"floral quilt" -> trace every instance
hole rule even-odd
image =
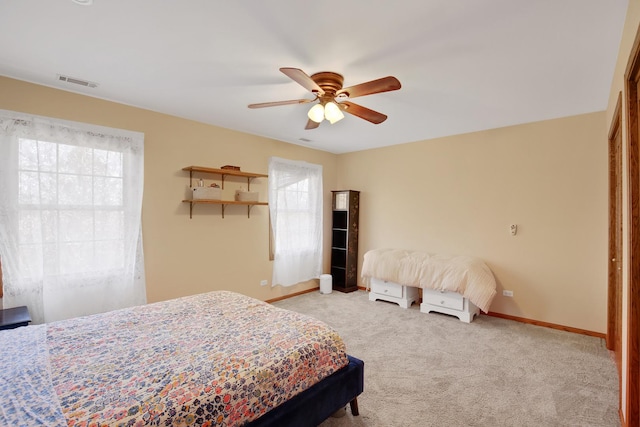
[[[320,321],[232,292],[220,291],[48,324],[45,338],[48,347],[51,384],[68,426],[239,426],[255,419],[348,364],[344,343],[335,331]]]

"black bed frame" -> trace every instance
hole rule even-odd
[[[334,413],[349,403],[353,415],[358,416],[357,396],[363,392],[364,382],[364,361],[348,355],[349,364],[333,374],[257,419],[246,425],[250,427],[316,427]]]

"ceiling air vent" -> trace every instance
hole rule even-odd
[[[97,83],[92,82],[85,80],[68,76],[58,74],[58,80],[61,81],[65,82],[79,85],[92,88],[96,88],[98,86]]]

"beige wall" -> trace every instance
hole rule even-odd
[[[335,155],[286,143],[241,133],[123,105],[0,77],[0,109],[4,109],[137,131],[145,133],[145,179],[143,209],[143,231],[148,300],[151,302],[213,290],[226,289],[233,290],[264,300],[317,286],[317,282],[288,288],[260,286],[260,281],[266,279],[271,283],[272,265],[268,258],[268,206],[254,206],[248,219],[246,207],[228,206],[222,219],[220,206],[195,206],[193,219],[189,219],[189,205],[183,202],[189,174],[180,169],[192,165],[218,167],[226,164],[239,165],[244,171],[267,173],[269,156],[306,161],[323,165],[326,218],[330,218],[330,190],[335,188],[336,166],[337,159]],[[223,197],[232,199],[234,189],[246,185],[246,180],[226,179]],[[257,179],[252,182],[251,189],[260,191],[260,201],[267,201],[267,179]],[[329,271],[328,245],[324,257],[325,271]],[[329,224],[324,239],[329,242]]]
[[[606,329],[607,237],[607,148],[604,112],[595,113],[365,151],[340,156],[338,166],[338,187],[361,190],[360,252],[385,247],[421,250],[431,253],[470,255],[484,259],[493,271],[498,283],[498,294],[491,307],[491,311],[604,333]],[[518,224],[518,235],[511,236],[508,230],[511,223]],[[502,297],[502,289],[513,290],[514,298]]]
[[[268,158],[273,155],[324,165],[325,210],[329,213],[331,189],[355,189],[361,191],[360,261],[368,248],[395,247],[443,253],[474,255],[485,259],[496,275],[500,290],[513,290],[514,298],[498,296],[491,307],[492,311],[599,332],[606,331],[606,198],[607,166],[605,116],[603,112],[336,156],[323,152],[5,78],[0,78],[0,108],[145,132],[145,191],[143,207],[143,226],[148,300],[155,301],[217,289],[232,289],[264,300],[311,288],[315,283],[286,288],[259,287],[260,280],[271,280],[271,263],[268,259],[268,208],[254,206],[249,220],[244,207],[228,207],[222,220],[219,206],[195,206],[193,220],[188,217],[188,205],[182,202],[189,175],[180,169],[189,165],[218,166],[235,163],[247,171],[266,173]],[[329,223],[325,224],[325,272],[329,269]],[[252,181],[252,189],[258,189],[266,201],[267,179]],[[233,180],[225,185],[226,198],[245,181]],[[519,235],[511,237],[507,228],[512,222],[519,225]]]

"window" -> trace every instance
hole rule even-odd
[[[144,277],[140,221],[143,174],[143,134],[37,117],[25,117],[14,112],[0,111],[0,179],[6,184],[0,185],[0,254],[3,258],[5,302],[6,306],[27,305],[36,323],[101,312],[145,302]]]
[[[322,269],[322,166],[304,162],[294,161],[272,157],[269,164],[269,201],[274,248],[273,285],[291,286],[320,276]]]
[[[121,270],[124,266],[124,256],[123,153],[59,143],[19,138],[18,182],[19,230],[19,258],[24,274],[38,277],[45,273],[71,277],[77,273],[88,274]]]

